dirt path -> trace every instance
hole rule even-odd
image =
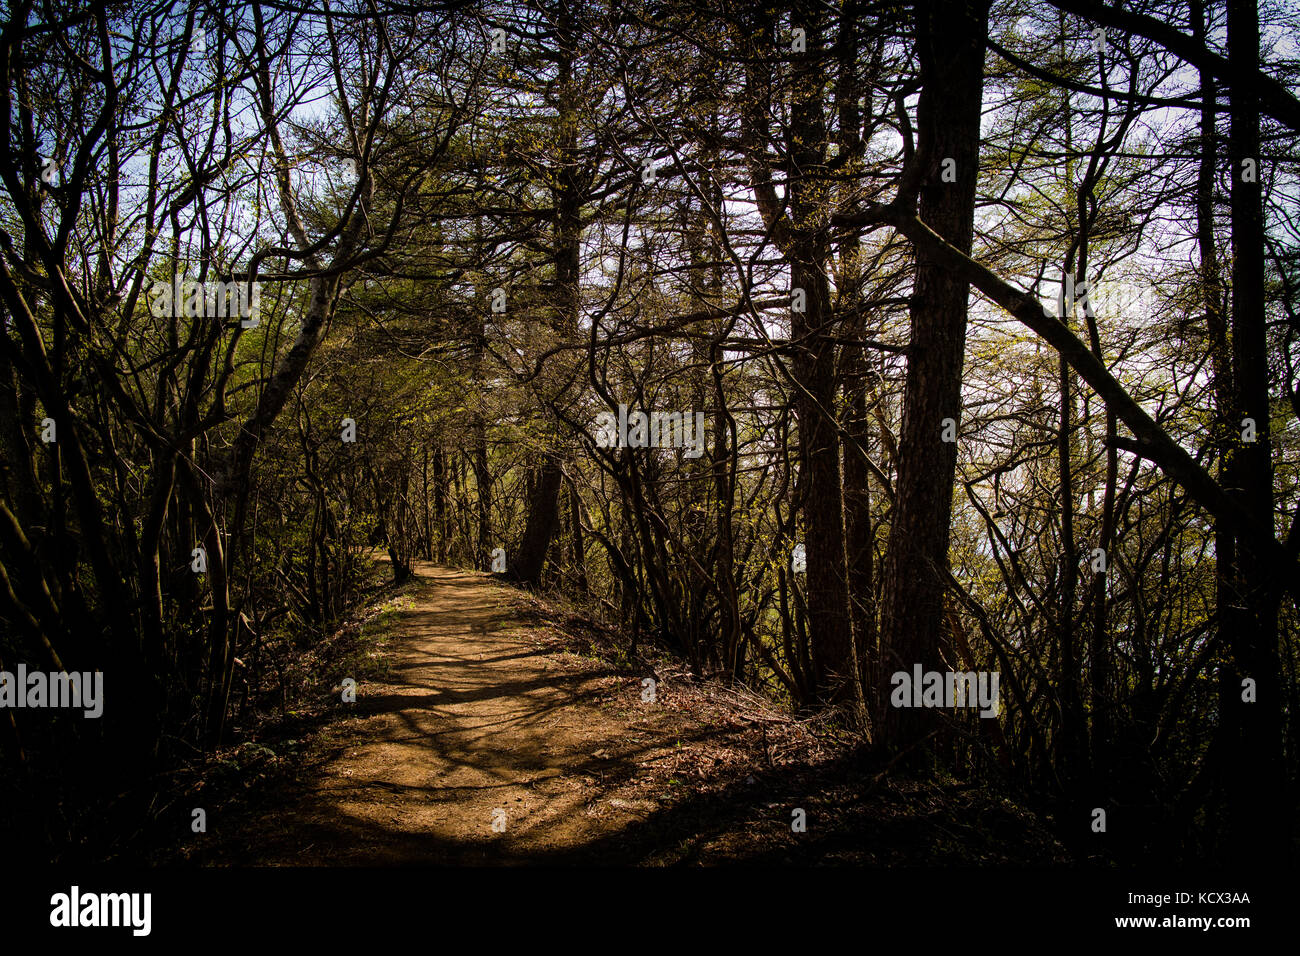
[[[641,703],[639,680],[618,676],[523,633],[507,605],[512,595],[486,575],[416,564],[424,585],[394,627],[392,668],[385,683],[361,683],[353,716],[333,725],[340,747],[282,806],[266,809],[239,842],[258,851],[258,863],[300,865],[474,864],[579,860],[598,842],[606,853],[620,828],[658,808],[654,801],[611,797],[610,785],[636,775],[637,766],[671,757],[681,736],[660,726],[675,722],[662,708]]]
[[[333,704],[311,735],[307,760],[265,787],[246,780],[243,796],[213,806],[207,833],[183,845],[180,858],[202,865],[375,865],[776,863],[882,865],[970,863],[1063,861],[1062,849],[1028,812],[984,790],[909,782],[891,786],[850,750],[826,749],[808,727],[716,684],[683,681],[665,658],[654,703],[642,702],[642,666],[620,669],[592,655],[580,621],[477,572],[455,571],[420,562],[417,586],[398,601],[398,616],[387,626],[384,679],[361,681],[355,704]],[[806,814],[806,831],[791,825],[797,814]]]

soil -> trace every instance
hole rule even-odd
[[[1064,862],[1062,850],[1029,812],[980,789],[889,780],[871,772],[852,747],[814,723],[795,720],[751,693],[693,680],[668,658],[615,662],[608,634],[486,574],[416,563],[417,579],[393,625],[381,677],[359,680],[354,703],[342,703],[341,686],[295,771],[209,810],[209,831],[188,842],[181,855],[190,862],[220,865],[476,865],[570,863],[656,864],[749,862],[870,864]]]

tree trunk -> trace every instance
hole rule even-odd
[[[1268,367],[1264,299],[1264,235],[1260,159],[1260,118],[1255,79],[1259,56],[1259,26],[1256,0],[1228,0],[1228,43],[1231,72],[1230,135],[1232,247],[1232,355],[1239,414],[1255,422],[1255,441],[1235,440],[1225,468],[1225,489],[1262,529],[1274,528]],[[1277,618],[1279,599],[1274,562],[1259,549],[1241,541],[1231,600],[1220,623],[1231,643],[1233,666],[1223,685],[1224,717],[1236,738],[1228,751],[1232,831],[1229,854],[1241,863],[1254,863],[1288,854],[1290,823],[1282,811],[1281,720]],[[1243,680],[1255,681],[1255,702],[1244,702]]]
[[[792,339],[798,342],[792,362],[793,374],[800,387],[794,402],[798,422],[802,493],[800,503],[804,516],[808,613],[818,697],[827,702],[853,701],[857,696],[856,664],[849,609],[841,482],[840,449],[836,415],[837,382],[829,283],[825,270],[831,254],[827,234],[820,221],[824,206],[826,127],[822,97],[823,69],[813,55],[820,45],[820,13],[815,5],[806,4],[799,21],[806,24],[808,53],[795,55],[790,123],[786,142],[790,165],[790,240],[787,255],[791,265],[792,288],[803,290],[805,311],[792,310]]]
[[[439,564],[445,564],[448,558],[447,489],[447,471],[445,463],[445,454],[441,444],[435,447],[432,462],[434,505],[434,519],[437,533],[435,559]]]
[[[571,480],[569,484],[569,504],[571,528],[572,559],[574,563],[576,579],[575,583],[579,594],[586,596],[588,589],[585,564],[585,548],[581,520],[581,509],[579,493],[576,483]]]
[[[579,187],[578,118],[580,93],[573,78],[574,23],[568,6],[561,6],[556,30],[557,48],[557,82],[559,93],[556,137],[561,161],[555,174],[553,227],[555,260],[555,314],[552,324],[562,341],[570,339],[577,332],[579,303],[581,218],[582,195]],[[530,497],[525,532],[511,577],[531,586],[537,584],[556,525],[562,469],[561,463],[548,452]],[[558,396],[544,397],[544,402],[558,401]]]
[[[892,671],[910,671],[918,662],[926,672],[945,670],[939,651],[944,630],[943,610],[947,581],[949,528],[957,458],[957,443],[943,441],[944,418],[959,422],[969,284],[922,245],[916,249],[916,270],[895,509],[886,564],[882,617],[882,666],[876,743],[884,752],[898,753],[921,744],[937,727],[935,711],[927,708],[896,708],[889,705]],[[926,163],[920,190],[920,218],[951,245],[970,254],[980,137],[984,48],[988,3],[976,2],[957,8],[932,0],[924,0],[917,6],[917,47],[923,86],[918,105],[918,160]],[[945,164],[952,181],[944,182]]]
[[[521,583],[535,587],[539,582],[552,536],[558,523],[558,496],[562,478],[561,466],[553,457],[548,454],[529,496],[527,525],[516,555],[507,556],[507,576]]]

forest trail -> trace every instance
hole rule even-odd
[[[599,846],[607,859],[610,839],[626,823],[658,807],[651,801],[601,799],[606,776],[628,757],[639,763],[675,753],[673,734],[659,747],[639,747],[666,715],[640,702],[639,681],[612,677],[604,670],[522,634],[508,604],[511,594],[487,575],[417,562],[414,569],[423,583],[393,628],[390,675],[382,682],[361,682],[353,716],[339,722],[341,747],[297,786],[284,805],[265,809],[240,842],[258,856],[255,863],[289,865],[489,864],[580,860]]]
[[[309,759],[290,777],[245,791],[238,803],[209,814],[209,833],[184,851],[186,860],[213,865],[429,865],[763,863],[894,864],[949,861],[955,846],[968,863],[1060,859],[1058,846],[1027,813],[981,790],[883,786],[852,752],[828,751],[807,728],[754,697],[671,673],[679,665],[661,661],[654,703],[642,701],[642,679],[649,665],[616,666],[580,636],[577,620],[485,574],[416,562],[417,582],[388,604],[397,611],[371,657],[381,658],[380,677],[360,680],[354,704],[331,703],[313,736]],[[807,812],[808,833],[792,831],[794,807]]]

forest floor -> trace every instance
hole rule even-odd
[[[669,656],[629,661],[611,635],[568,610],[478,573],[416,563],[417,579],[390,601],[383,637],[364,654],[378,665],[358,672],[356,703],[342,703],[338,685],[308,731],[287,742],[271,733],[239,751],[272,755],[273,761],[226,760],[237,778],[199,777],[184,804],[205,806],[208,828],[167,854],[171,861],[213,865],[327,865],[593,863],[664,865],[677,863],[918,864],[1062,863],[1066,855],[1034,814],[988,791],[956,781],[926,784],[870,773],[860,755],[825,724],[795,720],[756,696],[691,678]],[[643,677],[655,676],[654,701],[643,700]],[[803,833],[791,828],[799,809],[807,823]]]

